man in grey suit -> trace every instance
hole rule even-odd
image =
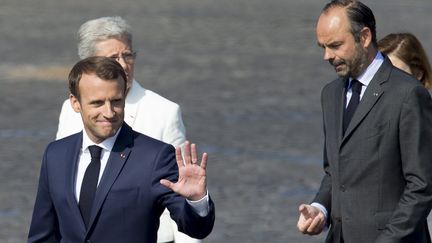
[[[322,93],[322,105],[325,141],[324,150],[324,176],[319,190],[311,204],[303,204],[299,206],[300,215],[297,226],[302,233],[312,235],[320,233],[329,226],[326,242],[368,243],[373,242],[405,242],[409,243],[430,242],[426,219],[432,204],[432,104],[431,97],[426,89],[415,79],[392,65],[388,58],[377,50],[375,19],[371,10],[363,3],[353,0],[335,0],[325,6],[319,18],[316,29],[318,44],[324,51],[324,57],[334,68],[339,77],[324,87]]]

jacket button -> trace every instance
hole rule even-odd
[[[342,185],[341,184],[340,189],[342,192],[345,192],[345,187],[346,186]]]

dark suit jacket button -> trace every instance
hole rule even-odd
[[[346,186],[342,185],[341,184],[340,189],[342,192],[345,192],[345,187]]]

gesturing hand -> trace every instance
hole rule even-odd
[[[206,194],[206,175],[207,153],[203,153],[202,158],[200,164],[198,164],[197,152],[196,151],[196,145],[186,141],[184,147],[184,159],[182,156],[181,149],[176,147],[176,159],[179,170],[179,180],[175,183],[165,179],[160,180],[161,184],[169,188],[173,191],[189,200],[194,201],[202,199]]]
[[[297,225],[299,231],[305,234],[314,235],[321,233],[325,226],[325,217],[323,213],[317,208],[313,206],[305,204],[301,204],[299,208],[299,214],[300,212],[299,219]]]

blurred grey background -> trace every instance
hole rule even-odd
[[[0,0],[0,7],[0,225],[0,243],[25,242],[35,196],[40,164],[45,145],[54,139],[61,103],[68,96],[66,79],[69,70],[78,59],[77,55],[75,34],[79,26],[86,20],[103,16],[121,15],[131,24],[134,34],[134,46],[138,51],[135,77],[144,86],[180,104],[189,139],[197,143],[200,150],[210,152],[208,188],[216,204],[216,223],[213,232],[204,242],[210,243],[229,242],[323,242],[324,236],[312,237],[301,235],[296,229],[298,204],[312,199],[322,176],[321,160],[322,136],[320,101],[320,89],[335,77],[333,70],[322,58],[322,50],[316,46],[315,25],[321,9],[327,1],[307,0],[130,0],[59,1],[55,0]],[[432,52],[432,2],[428,0],[370,0],[366,2],[376,14],[379,38],[391,32],[410,31],[421,40],[430,56]]]

